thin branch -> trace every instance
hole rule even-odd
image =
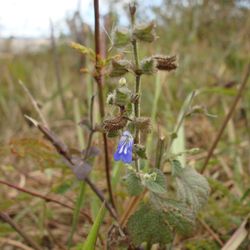
[[[42,132],[46,139],[50,141],[59,154],[61,155],[69,167],[73,170],[79,166],[73,162],[71,155],[66,144],[65,144],[50,130],[35,120],[26,115],[24,116],[31,122]],[[104,202],[106,207],[114,219],[117,220],[117,216],[116,213],[113,208],[110,204],[105,198],[101,190],[100,190],[96,187],[94,183],[92,183],[88,176],[85,176],[84,181],[88,184],[95,194],[99,197],[102,202]]]
[[[101,118],[104,118],[105,114],[104,106],[103,89],[103,80],[102,69],[99,62],[101,57],[100,40],[100,25],[99,4],[99,0],[94,0],[94,4],[95,24],[95,51],[96,55],[95,68],[96,68],[95,79],[97,84],[98,92],[99,103],[99,107]],[[103,138],[104,148],[105,166],[106,178],[108,190],[110,201],[112,204],[115,209],[115,204],[113,196],[111,183],[110,172],[110,166],[108,150],[108,144],[107,137],[105,133],[102,134]]]
[[[0,211],[0,219],[7,223],[27,242],[33,249],[38,250],[42,250],[42,248],[31,238],[23,231],[25,230],[23,230],[10,218],[8,214]]]
[[[43,124],[47,126],[49,129],[48,123],[45,118],[41,111],[37,102],[34,98],[31,93],[25,85],[20,79],[19,81],[18,81],[21,86],[25,92],[28,96],[34,108],[38,114]]]
[[[16,186],[16,185],[3,180],[0,180],[0,184],[2,184],[19,191],[25,193],[26,193],[32,196],[40,198],[48,202],[54,203],[66,208],[71,209],[69,210],[74,210],[74,207],[71,206],[66,204],[65,203],[48,196],[38,193],[34,191],[31,191],[27,189],[20,187]],[[89,223],[93,224],[93,221],[90,216],[86,213],[82,211],[80,212],[89,222]]]
[[[247,84],[250,73],[250,62],[247,66],[242,82],[237,94],[231,106],[229,111],[226,116],[216,137],[208,153],[201,171],[202,174],[205,170],[208,164],[210,159],[213,155],[213,153],[217,145],[220,140],[223,133],[229,121],[232,116],[235,109],[240,99]]]

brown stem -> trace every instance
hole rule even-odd
[[[8,214],[0,211],[0,219],[9,224],[19,235],[23,237],[23,238],[33,249],[38,250],[42,250],[42,248],[31,238],[23,231],[25,230],[23,230],[10,218]]]
[[[101,118],[104,118],[105,114],[104,106],[103,89],[103,80],[102,69],[99,63],[101,57],[100,42],[100,28],[99,21],[100,17],[99,12],[99,0],[94,0],[94,4],[95,24],[95,50],[96,56],[95,69],[96,67],[95,79],[97,84],[98,92],[99,103],[99,107]],[[108,144],[107,137],[105,133],[103,133],[104,152],[105,162],[105,166],[106,178],[109,195],[110,201],[112,204],[115,209],[115,205],[112,190],[110,174],[110,165],[108,151]]]
[[[237,95],[234,100],[227,115],[226,116],[218,133],[208,153],[201,171],[202,174],[205,170],[211,157],[212,157],[214,151],[229,121],[232,116],[235,109],[242,95],[248,81],[248,80],[250,73],[250,62],[247,66],[244,76],[243,80],[239,89]]]
[[[105,203],[105,206],[108,210],[113,218],[116,220],[118,219],[117,216],[116,212],[112,206],[106,201],[104,196],[102,192],[98,189],[96,187],[90,180],[91,179],[86,178],[85,180],[86,182],[96,194],[100,199],[101,201]]]
[[[133,197],[129,200],[129,204],[128,204],[127,208],[122,215],[119,221],[119,223],[121,227],[122,228],[126,226],[128,219],[133,212],[135,211],[139,204],[139,203],[143,198],[147,192],[146,188],[143,193],[141,195]]]

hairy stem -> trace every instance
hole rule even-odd
[[[136,74],[135,79],[135,89],[136,99],[134,103],[134,111],[135,119],[139,118],[140,116],[140,91],[141,79],[141,75],[137,73]],[[133,52],[136,69],[136,73],[139,70],[139,62],[138,45],[136,39],[133,39],[132,42]],[[135,144],[139,144],[140,142],[140,133],[138,128],[135,128],[135,135],[134,142]],[[134,13],[130,11],[131,17],[131,23],[133,29],[135,22],[135,17]],[[138,172],[140,169],[139,164],[139,160],[137,156],[135,160],[136,171]]]
[[[94,0],[94,4],[95,24],[95,44],[96,60],[95,64],[96,72],[95,79],[97,84],[98,92],[99,103],[99,107],[101,118],[104,118],[105,114],[104,106],[103,89],[103,80],[102,69],[99,63],[101,55],[100,44],[100,29],[99,18],[100,20],[99,11],[99,0]],[[109,195],[110,201],[115,209],[115,205],[112,190],[110,174],[110,166],[108,150],[108,144],[107,137],[105,133],[102,134],[104,146],[105,164],[106,179]]]

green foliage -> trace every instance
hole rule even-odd
[[[196,212],[206,203],[210,192],[210,188],[208,183],[205,177],[204,177],[200,174],[194,169],[187,167],[180,169],[180,164],[176,164],[176,162],[172,165],[175,170],[176,185],[177,193],[178,198],[182,201],[186,203]]]
[[[88,234],[87,238],[84,243],[82,247],[81,246],[81,250],[92,250],[96,249],[96,243],[100,227],[103,221],[105,215],[106,209],[104,205],[105,204],[103,204],[98,213],[96,217],[93,225],[89,233]]]
[[[129,219],[128,224],[128,230],[134,244],[137,245],[141,244],[143,242],[150,242],[151,244],[160,242],[164,244],[170,243],[173,239],[172,235],[171,230],[165,218],[163,213],[161,211],[154,208],[149,204],[142,204],[139,210],[134,213]]]
[[[166,180],[164,175],[161,170],[157,169],[153,169],[148,175],[145,175],[144,179],[144,183],[147,188],[152,192],[161,194],[166,193]]]
[[[175,159],[174,158],[171,162],[172,170],[171,168],[172,172],[171,170],[172,175],[176,177],[182,173],[183,169],[183,168],[180,161]]]
[[[192,232],[192,229],[195,222],[195,215],[191,209],[185,204],[184,204],[180,201],[170,199],[166,197],[153,194],[151,194],[151,201],[154,207],[157,209],[161,210],[164,214],[172,230],[177,231],[178,233],[186,235]]]
[[[143,192],[144,188],[142,184],[141,183],[140,177],[138,177],[134,170],[128,170],[128,172],[126,176],[125,177],[125,181],[129,195],[134,196],[140,195]]]

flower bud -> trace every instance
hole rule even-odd
[[[154,22],[149,22],[151,23],[143,24],[137,24],[134,29],[133,34],[135,37],[136,38],[142,41],[147,42],[153,42],[156,38],[155,30],[155,26]]]
[[[164,70],[168,71],[175,70],[177,68],[176,57],[177,56],[153,56],[153,57],[156,61],[156,66],[158,70]]]
[[[139,157],[143,159],[147,159],[146,153],[146,149],[145,146],[139,144],[135,144],[134,147],[134,151]]]
[[[115,100],[115,97],[113,93],[109,93],[111,94],[108,94],[106,102],[108,103],[106,104],[112,104],[110,105],[114,104]]]
[[[115,104],[121,106],[126,106],[129,102],[130,104],[131,96],[131,91],[126,85],[122,85],[124,86],[118,87],[115,91]]]
[[[125,127],[127,123],[127,119],[122,116],[120,116],[113,118],[104,120],[103,123],[103,129],[107,132],[113,132],[121,129]]]
[[[112,60],[112,66],[110,74],[110,77],[118,77],[123,75],[127,73],[129,70],[131,66],[129,61],[127,60]]]
[[[157,68],[156,70],[156,60],[155,62],[154,58],[150,57],[148,58],[146,58],[141,61],[140,66],[141,74],[145,74],[150,75],[156,72]]]
[[[116,47],[121,48],[119,47],[124,47],[130,43],[131,37],[129,30],[130,29],[118,27],[114,30],[113,37],[113,45]]]

